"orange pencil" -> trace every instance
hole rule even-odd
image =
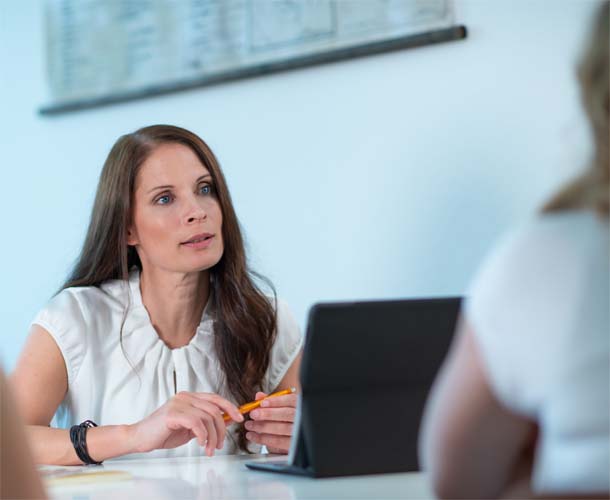
[[[297,391],[293,386],[292,388],[276,392],[269,395],[259,400],[251,402],[241,405],[238,409],[241,414],[246,414],[260,406],[261,402],[269,398],[279,396],[291,394]],[[231,417],[227,414],[223,412],[223,417],[225,422],[231,421]]]

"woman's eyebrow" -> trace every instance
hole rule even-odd
[[[174,187],[171,185],[164,185],[162,186],[158,186],[154,187],[147,192],[150,193],[151,193],[156,190],[165,189],[170,189]]]
[[[163,186],[158,186],[151,188],[147,193],[151,193],[156,190],[167,189],[171,189],[175,186],[171,185],[161,185]],[[195,181],[195,185],[196,184],[206,179],[211,179],[211,174],[208,173],[201,176]]]

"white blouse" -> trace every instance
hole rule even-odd
[[[535,458],[532,486],[537,493],[603,491],[610,489],[610,331],[609,311],[610,250],[608,221],[591,212],[574,211],[543,215],[509,236],[486,263],[474,283],[467,306],[467,315],[474,329],[486,371],[495,394],[506,407],[537,422],[540,429]]]
[[[216,393],[235,402],[222,383],[220,366],[214,350],[214,319],[206,307],[196,333],[187,346],[170,349],[159,337],[151,323],[148,313],[142,302],[139,271],[132,271],[128,282],[121,280],[110,281],[99,287],[77,287],[61,290],[32,321],[48,331],[57,343],[66,364],[68,379],[68,390],[54,417],[52,425],[64,429],[90,418],[99,425],[131,424],[143,419],[165,403],[178,391]],[[263,392],[271,392],[276,388],[302,347],[302,337],[298,326],[287,305],[278,299],[277,314],[277,336],[271,352],[269,366],[262,384]],[[156,450],[144,456],[150,457],[171,457],[204,455],[203,450],[194,439],[183,446],[168,450]],[[235,436],[236,425],[226,437],[224,448],[215,453],[230,454],[238,452]],[[255,452],[261,449],[253,444],[249,448]],[[121,339],[120,330],[124,318],[124,322]]]

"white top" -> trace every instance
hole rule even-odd
[[[139,283],[140,272],[133,271],[128,282],[121,280],[110,281],[99,287],[76,287],[63,290],[51,300],[32,322],[47,330],[55,340],[64,358],[68,376],[68,391],[53,420],[53,426],[66,428],[90,418],[99,425],[132,424],[147,416],[165,403],[178,391],[217,393],[234,402],[220,381],[221,369],[215,354],[213,333],[214,321],[206,306],[196,333],[187,346],[170,349],[159,337],[142,302]],[[263,391],[270,392],[275,389],[299,352],[303,341],[298,325],[285,303],[278,301],[277,320],[277,336],[271,352],[269,367],[263,381]],[[153,457],[198,456],[204,452],[195,439],[180,447],[169,450],[156,450],[144,456]],[[229,432],[224,447],[215,453],[230,454],[238,452],[234,432]],[[125,316],[121,342],[119,332]],[[261,450],[252,443],[251,451]],[[124,315],[129,300],[129,312]]]
[[[544,215],[509,236],[485,264],[474,283],[467,306],[467,315],[472,325],[482,352],[483,361],[493,389],[499,400],[511,410],[538,422],[540,431],[534,466],[532,486],[535,492],[609,491],[610,487],[610,345],[609,298],[610,262],[609,221],[591,212],[574,211]]]

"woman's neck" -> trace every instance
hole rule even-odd
[[[155,270],[143,269],[140,276],[140,286],[142,301],[150,317],[152,324],[160,338],[169,348],[177,348],[187,345],[196,333],[196,328],[200,323],[204,308],[209,296],[209,275],[207,271],[188,273],[175,273],[162,270]]]

